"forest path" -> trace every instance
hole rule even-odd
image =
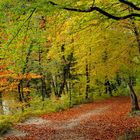
[[[63,140],[98,140],[115,140],[121,135],[127,131],[131,131],[135,128],[137,128],[140,123],[138,117],[134,117],[134,118],[128,116],[128,115],[130,108],[130,102],[129,98],[125,97],[114,97],[114,98],[82,105],[63,111],[60,112],[47,114],[39,117],[32,117],[28,119],[24,122],[23,123],[19,123],[15,128],[16,134],[13,130],[11,134],[6,136],[6,134],[4,140]]]

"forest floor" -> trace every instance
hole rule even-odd
[[[127,97],[113,97],[113,98],[86,104],[79,105],[73,108],[63,111],[55,113],[51,113],[43,115],[39,117],[32,117],[26,120],[22,123],[20,123],[15,126],[2,138],[0,139],[9,140],[119,140],[124,139],[119,136],[121,136],[125,133],[130,133],[134,131],[139,125],[140,127],[140,117],[139,115],[131,117],[129,113],[130,111],[130,99]],[[132,139],[140,139],[139,135],[136,137]]]

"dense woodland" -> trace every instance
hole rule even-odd
[[[140,0],[64,0],[54,0],[50,1],[46,0],[0,0],[0,110],[2,118],[6,115],[13,115],[21,113],[28,114],[63,110],[77,104],[88,102],[94,102],[95,99],[109,98],[113,96],[130,96],[131,100],[131,111],[133,112],[139,110],[138,101],[140,90]]]

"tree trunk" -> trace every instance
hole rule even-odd
[[[139,31],[135,23],[135,19],[136,18],[132,17],[130,18],[133,30],[133,32],[135,36],[138,46],[139,54],[140,52],[140,36]],[[129,12],[130,14],[134,11],[133,10],[132,8],[129,8]]]
[[[71,78],[70,70],[73,58],[73,52],[71,52],[69,56],[68,54],[68,56],[66,59],[63,53],[62,58],[62,60],[64,64],[63,65],[62,77],[61,75],[62,79],[62,82],[60,84],[59,97],[61,97],[61,94],[66,91],[64,90],[66,86],[66,90],[67,94],[69,90],[68,87],[67,80]],[[61,52],[64,53],[65,51],[64,45],[62,45],[61,48]]]
[[[58,88],[57,81],[57,77],[52,75],[52,80],[51,84],[52,82],[52,87],[54,92],[57,97],[59,93]]]
[[[135,24],[134,20],[132,20],[132,22],[134,33],[138,46],[139,54],[140,52],[140,38],[138,30]]]
[[[23,85],[24,81],[22,78],[19,82],[18,87],[19,101],[23,102],[24,100],[26,103],[26,97],[25,99],[23,88],[25,87]],[[25,63],[22,69],[22,75],[24,75],[26,73],[27,67],[29,60],[29,58],[31,54],[33,46],[33,42],[32,42],[29,47],[28,50],[26,57]]]
[[[73,84],[69,83],[69,107],[71,107],[72,103],[72,85]]]
[[[132,84],[130,83],[128,83],[128,84],[130,91],[131,105],[131,110],[132,112],[140,110],[138,103],[138,100],[135,92]]]
[[[27,91],[26,99],[27,103],[27,107],[30,107],[30,91]],[[30,81],[28,81],[27,84],[27,88],[30,88]]]
[[[41,75],[42,76],[41,81],[41,89],[42,101],[44,101],[45,97],[49,97],[49,95],[47,93],[47,89],[46,85],[45,76],[43,71],[42,62],[42,56],[41,56],[43,52],[42,51],[39,47],[38,57],[39,67],[40,76]]]
[[[113,96],[112,91],[111,85],[109,80],[107,79],[105,79],[105,85],[104,83],[105,87],[105,91],[106,95],[108,92],[111,97]]]
[[[49,97],[49,94],[48,96],[46,86],[45,77],[42,77],[41,80],[41,92],[42,96],[42,100],[43,102],[45,97]]]
[[[88,99],[89,89],[90,89],[89,82],[90,84],[89,71],[89,66],[90,65],[86,64],[86,85],[85,98]],[[86,61],[86,63],[87,63],[87,62]]]
[[[21,79],[18,85],[18,89],[19,99],[20,102],[26,101],[24,96],[23,87],[23,81]]]
[[[0,91],[0,115],[3,114],[3,108],[2,97],[2,93]]]

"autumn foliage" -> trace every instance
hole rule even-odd
[[[38,125],[34,124],[20,124],[14,127],[17,128],[17,129],[28,133],[28,135],[24,137],[20,137],[21,140],[26,140],[31,139],[29,140],[40,139],[51,139],[55,140],[60,139],[66,139],[70,140],[77,139],[84,139],[91,140],[95,139],[102,140],[114,140],[125,133],[130,133],[136,129],[139,125],[140,123],[139,116],[134,117],[130,117],[129,113],[130,109],[129,100],[127,97],[113,97],[115,98],[105,100],[103,101],[97,101],[93,103],[76,106],[75,108],[69,109],[65,111],[54,113],[47,114],[39,117],[46,119],[47,123]],[[17,137],[10,137],[6,139],[9,140],[13,140],[20,139]],[[92,114],[83,117],[83,114],[89,113],[89,112]],[[100,113],[96,113],[101,109]]]

